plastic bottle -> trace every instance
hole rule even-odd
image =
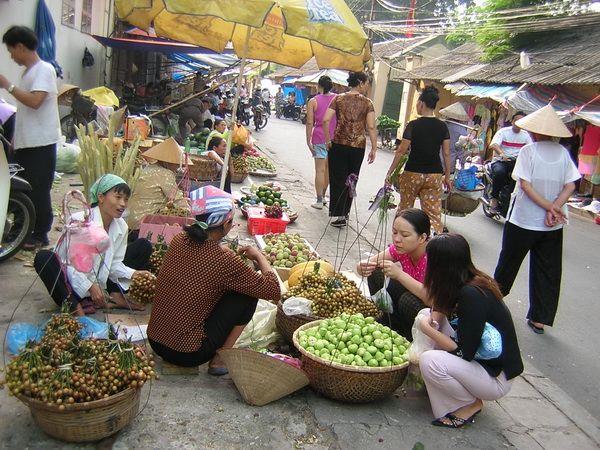
[[[190,153],[190,146],[191,146],[190,142],[190,138],[188,137],[187,136],[184,142],[184,152],[186,153]]]

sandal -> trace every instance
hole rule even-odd
[[[537,334],[544,334],[544,327],[539,327],[535,325],[534,324],[529,318],[527,321],[527,325]]]
[[[441,427],[452,428],[456,429],[464,427],[465,425],[474,423],[474,417],[481,411],[478,411],[470,417],[466,419],[461,418],[454,415],[450,413],[443,417],[432,421],[432,425]],[[443,419],[448,419],[451,423],[446,423]]]
[[[92,315],[96,313],[96,310],[94,305],[91,299],[84,299],[80,302],[83,312],[87,315]]]
[[[207,371],[209,375],[218,376],[222,376],[228,374],[228,370],[226,367],[220,366],[221,367],[216,366],[214,367],[209,367]]]
[[[122,305],[112,300],[108,300],[107,302],[106,300],[106,306],[103,308],[108,310],[119,309],[137,311],[145,311],[146,307],[142,305],[129,301],[128,300],[127,305]]]

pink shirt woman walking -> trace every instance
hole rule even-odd
[[[315,161],[315,180],[316,202],[310,205],[317,209],[322,209],[324,205],[324,197],[329,184],[328,169],[328,151],[324,132],[322,127],[325,114],[335,95],[330,93],[333,84],[329,76],[324,75],[319,78],[318,84],[319,94],[314,97],[308,102],[307,109],[306,132],[307,145]],[[334,116],[329,125],[330,136],[335,132],[336,124],[336,120]]]

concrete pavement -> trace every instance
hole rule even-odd
[[[143,410],[132,425],[114,437],[100,444],[99,448],[131,449],[228,448],[385,449],[411,449],[418,442],[423,443],[426,449],[496,449],[501,448],[542,449],[591,449],[600,447],[600,426],[597,421],[549,379],[528,364],[526,373],[516,379],[509,395],[497,402],[488,402],[475,424],[460,430],[441,429],[430,425],[431,413],[426,397],[406,396],[401,390],[385,400],[365,405],[348,405],[322,398],[307,388],[291,396],[261,408],[250,407],[242,401],[229,377],[215,378],[207,375],[202,367],[199,376],[165,376],[144,390],[142,396]],[[326,212],[314,210],[308,206],[312,200],[311,187],[303,177],[310,174],[288,169],[292,163],[289,157],[282,158],[277,153],[273,156],[279,168],[278,180],[288,187],[286,196],[301,215],[299,220],[287,228],[291,232],[299,232],[315,244],[319,242],[317,249],[327,259],[340,261],[342,232],[326,225]],[[0,266],[0,282],[2,289],[0,308],[0,329],[3,333],[16,306],[14,321],[41,321],[53,306],[41,283],[34,281],[33,271],[14,259]],[[26,408],[14,398],[2,397],[0,404],[0,448],[94,448],[93,444],[85,446],[66,445],[47,438],[34,424]],[[342,267],[351,269],[360,253],[357,247],[351,249]],[[238,232],[243,237],[245,222],[238,216]],[[361,251],[367,249],[368,239],[362,242]],[[352,240],[353,229],[348,229],[348,240]]]

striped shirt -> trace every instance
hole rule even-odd
[[[516,159],[519,153],[521,148],[525,145],[533,143],[533,140],[527,131],[521,130],[517,133],[514,132],[512,126],[500,128],[494,136],[490,144],[490,145],[497,144],[503,151],[506,157]],[[494,160],[502,159],[499,156],[495,156]]]

